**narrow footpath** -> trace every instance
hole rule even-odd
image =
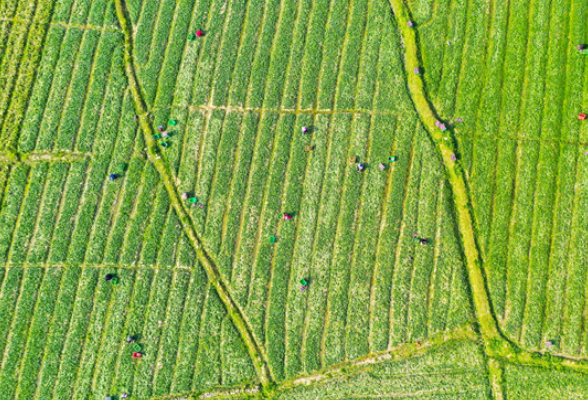
[[[264,390],[270,393],[275,385],[268,366],[267,357],[263,349],[255,339],[243,312],[236,303],[227,284],[222,277],[218,268],[203,247],[187,210],[179,195],[173,182],[169,165],[162,156],[158,158],[154,149],[158,148],[153,138],[154,130],[148,117],[148,110],[142,95],[135,71],[133,52],[132,28],[125,0],[115,0],[117,16],[124,35],[124,59],[125,69],[135,108],[147,147],[148,160],[155,166],[164,184],[177,215],[188,238],[196,253],[198,260],[205,270],[209,280],[215,288],[225,307],[247,348],[255,368],[257,375]]]
[[[461,240],[466,259],[466,265],[473,296],[476,316],[483,338],[491,340],[500,340],[501,336],[491,308],[477,244],[475,237],[471,207],[463,173],[454,156],[456,151],[453,147],[455,143],[452,132],[448,130],[444,132],[436,125],[436,121],[440,121],[432,105],[427,99],[422,75],[412,72],[418,68],[423,68],[420,61],[416,33],[416,29],[408,24],[410,20],[407,7],[402,0],[390,0],[392,11],[397,21],[404,44],[405,52],[405,66],[408,84],[411,98],[421,120],[433,140],[445,166],[446,176],[451,186]]]

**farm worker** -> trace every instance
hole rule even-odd
[[[362,171],[363,171],[365,167],[364,164],[358,164],[357,166],[357,170],[361,172]]]
[[[109,179],[113,181],[118,178],[118,175],[114,174],[110,174],[112,175],[109,175]]]
[[[120,397],[123,398],[127,398],[128,396],[128,394],[126,393],[122,393]]]
[[[281,217],[285,220],[289,220],[293,217],[292,216],[286,213],[283,213],[283,217]]]
[[[307,133],[308,130],[307,127],[302,127],[301,130],[303,134]]]
[[[158,129],[161,133],[162,132],[164,128],[161,124],[160,126],[159,124]]]
[[[198,30],[196,34],[199,38],[200,37],[203,35],[203,32],[200,30]]]
[[[107,274],[104,279],[106,280],[104,281],[111,281],[114,277],[114,275],[112,274]]]
[[[127,335],[126,342],[129,343],[135,342],[135,337],[131,335],[129,335],[128,337]]]
[[[425,238],[421,238],[420,240],[420,244],[424,246],[428,244],[428,240]]]

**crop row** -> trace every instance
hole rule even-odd
[[[200,105],[205,103],[275,109],[280,107],[295,108],[370,108],[375,91],[378,69],[373,67],[380,58],[388,57],[380,47],[384,29],[389,30],[390,19],[384,17],[387,5],[382,0],[371,6],[358,2],[349,10],[350,5],[344,2],[314,4],[286,1],[279,4],[272,2],[228,3],[218,0],[198,3],[190,22],[186,13],[174,13],[169,2],[144,5],[141,12],[136,38],[140,80],[150,103],[159,109],[173,106],[173,111],[162,114],[162,121],[176,114],[183,114],[183,109],[190,104]],[[407,93],[401,83],[401,69],[396,69],[391,77],[403,96]],[[186,40],[187,34],[201,28],[206,35],[193,42]],[[189,4],[181,3],[176,7],[189,8]],[[353,39],[343,40],[346,34],[352,35]],[[399,58],[392,63],[399,64]]]
[[[24,119],[19,144],[20,151],[60,149],[67,150],[92,151],[96,140],[102,139],[115,140],[116,132],[112,123],[104,124],[109,116],[104,114],[117,102],[119,107],[126,84],[122,64],[121,34],[115,33],[106,33],[100,34],[94,31],[83,32],[77,29],[64,30],[61,26],[53,26],[48,33],[46,50],[41,61],[41,70],[35,83]]]
[[[228,324],[224,325],[221,334],[221,322],[227,318],[221,303],[207,284],[204,273],[200,269],[171,271],[111,269],[120,278],[116,287],[104,281],[99,269],[70,267],[66,268],[10,268],[1,270],[0,310],[3,328],[9,333],[0,340],[3,367],[0,376],[1,398],[32,399],[39,398],[81,397],[84,392],[103,397],[113,393],[131,392],[140,398],[167,394],[173,391],[200,390],[214,386],[239,384],[250,379],[254,372],[237,332]],[[136,335],[144,356],[138,360],[132,358],[132,347],[124,342],[127,335]]]
[[[113,25],[115,20],[114,13],[114,5],[110,2],[106,0],[81,1],[79,0],[61,0],[55,5],[53,20],[59,22],[75,24],[87,24],[99,26],[103,24]]]
[[[469,12],[475,12],[487,6],[488,2],[480,2],[474,3],[463,1],[436,0],[413,2],[409,5],[417,31],[423,63],[423,70],[427,86],[427,93],[444,116],[452,116],[455,104],[455,97],[453,96],[458,88],[466,40],[469,36],[472,29],[483,29],[483,25],[470,24],[466,18]],[[473,50],[480,59],[480,50]]]
[[[587,384],[585,375],[577,373],[551,371],[520,366],[509,366],[504,370],[506,394],[509,398],[518,399],[531,398],[539,400],[549,400],[561,397],[565,392],[564,396],[581,397],[586,392]]]
[[[452,215],[445,208],[451,196],[439,197],[439,177],[434,166],[437,161],[431,147],[414,152],[427,154],[415,162],[419,177],[421,164],[426,165],[425,179],[415,178],[411,191],[404,195],[414,204],[409,213],[415,214],[412,230],[422,230],[447,251],[431,250],[426,256],[415,258],[415,264],[403,262],[410,254],[402,254],[394,279],[387,259],[396,255],[396,241],[386,240],[382,251],[373,241],[383,228],[396,235],[405,208],[396,206],[408,179],[394,172],[395,180],[384,179],[374,162],[365,180],[348,166],[347,158],[357,152],[363,160],[374,158],[383,161],[397,148],[393,143],[395,124],[386,117],[364,116],[353,122],[348,117],[300,115],[296,121],[289,116],[265,111],[259,117],[254,113],[214,110],[185,112],[179,108],[181,144],[167,153],[177,169],[181,192],[193,192],[206,207],[191,211],[194,221],[224,274],[230,280],[235,298],[244,308],[256,335],[267,344],[272,369],[278,378],[316,368],[373,350],[382,350],[393,344],[424,337],[439,330],[450,329],[468,320],[469,307],[460,307],[467,298],[458,247],[451,229]],[[403,103],[402,66],[399,55],[387,48],[399,40],[385,21],[374,17],[384,4],[369,6],[369,30],[385,32],[381,47],[370,43],[364,50],[377,65],[354,65],[345,55],[341,61],[356,71],[367,70],[371,76],[361,83],[363,104],[387,110],[393,109],[412,112],[411,106]],[[309,293],[308,298],[293,293],[301,276],[326,283],[325,289]],[[414,127],[404,126],[399,148],[405,155],[413,152],[409,133]],[[278,223],[280,212],[295,213],[297,222]],[[390,225],[381,227],[385,202],[390,204]],[[407,227],[402,238],[406,251],[414,245]],[[360,327],[347,331],[346,318],[362,320]],[[359,142],[349,148],[349,130],[357,132]],[[407,302],[401,299],[411,289],[422,294]],[[375,274],[373,264],[377,258],[380,265],[377,271],[388,279],[382,282]],[[345,54],[359,54],[355,39]],[[299,134],[301,126],[311,126],[312,136]],[[155,112],[157,121],[165,121],[167,116],[164,110]],[[394,282],[396,297],[391,306],[390,282]],[[233,54],[220,43],[221,58]],[[195,95],[180,94],[181,102],[191,101]],[[269,235],[279,237],[275,245],[269,244]],[[303,151],[306,145],[315,145],[314,152]],[[363,12],[351,11],[353,22]],[[254,16],[251,8],[244,22]],[[425,201],[419,200],[421,184]],[[190,73],[183,65],[179,74]],[[352,74],[341,78],[346,81],[354,78]],[[185,52],[197,57],[199,53],[189,50]],[[246,33],[242,43],[250,43]],[[347,267],[351,253],[354,261]]]
[[[206,112],[206,123],[200,122],[200,117],[194,114],[187,115],[181,110],[177,110],[178,114],[185,116],[185,121],[180,122],[179,134],[189,137],[179,139],[186,143],[193,143],[196,147],[195,136],[200,137],[200,144],[195,150],[200,151],[204,149],[203,153],[198,155],[198,176],[202,176],[206,180],[203,187],[197,187],[196,192],[202,197],[207,198],[209,191],[206,189],[209,185],[211,175],[204,172],[215,167],[209,149],[216,151],[215,144],[219,140],[218,127],[222,123],[223,113],[217,111],[213,112],[209,111]],[[363,69],[376,71],[382,79],[387,81],[394,80],[394,91],[386,90],[379,91],[377,99],[370,99],[366,91],[362,91],[367,104],[375,103],[380,107],[386,109],[391,106],[402,109],[407,107],[398,104],[403,102],[395,102],[394,96],[401,94],[404,90],[402,85],[398,85],[397,76],[401,74],[401,66],[400,59],[392,56],[393,52],[387,51],[381,53],[382,63],[378,64],[378,68],[373,68],[373,66],[362,66]],[[182,169],[186,168],[192,171],[195,169],[193,158],[193,153],[185,151],[183,145],[181,150],[172,149],[169,153],[171,157],[172,162],[177,165],[178,161],[177,155],[181,151]],[[186,188],[195,187],[190,182],[193,177],[185,175],[180,171],[182,186]],[[374,19],[374,29],[382,29],[380,25],[386,26],[387,21],[377,20]],[[371,89],[371,95],[374,95],[376,87],[380,85],[374,82],[368,85]],[[163,122],[166,115],[157,112],[157,120]],[[202,221],[198,220],[198,226],[202,228]],[[252,16],[253,10],[249,10],[248,16]],[[205,209],[197,218],[201,218],[200,215],[207,212]],[[245,33],[243,35],[246,39],[249,35]],[[213,136],[209,136],[209,131],[213,132]],[[221,168],[226,168],[224,161]],[[219,153],[224,157],[226,152]],[[397,36],[394,36],[394,40],[398,40]],[[204,128],[204,133],[199,132]],[[389,63],[392,63],[393,67],[391,68]],[[383,82],[380,86],[386,86]],[[202,138],[206,137],[206,143]],[[249,149],[252,144],[248,143]],[[391,28],[386,28],[389,32]],[[212,142],[211,146],[208,142]],[[182,185],[186,182],[186,186]]]
[[[286,115],[276,121],[273,113],[263,113],[259,123],[253,115],[247,113],[242,117],[219,111],[207,111],[202,118],[197,111],[186,116],[186,138],[181,139],[198,152],[196,161],[192,151],[182,151],[182,160],[179,174],[183,191],[194,188],[194,194],[206,204],[205,210],[196,210],[193,216],[200,231],[204,232],[205,244],[215,254],[224,274],[230,277],[236,299],[246,307],[248,317],[257,335],[270,342],[269,351],[277,377],[298,372],[302,367],[312,370],[320,366],[323,361],[319,351],[325,344],[331,347],[328,363],[343,359],[346,345],[351,355],[362,354],[373,346],[377,349],[386,348],[390,339],[394,343],[425,336],[430,328],[434,331],[454,326],[455,321],[466,322],[468,313],[454,313],[459,303],[451,304],[450,299],[454,295],[463,301],[466,297],[458,293],[464,290],[463,271],[455,272],[461,266],[457,244],[447,245],[449,252],[435,257],[432,253],[420,259],[413,273],[411,265],[398,278],[398,295],[413,287],[426,295],[417,298],[411,306],[398,302],[399,313],[393,312],[395,322],[381,319],[382,312],[376,312],[378,345],[370,344],[360,332],[369,331],[372,322],[367,319],[360,329],[347,333],[345,325],[338,322],[329,334],[335,336],[322,339],[322,326],[325,320],[325,301],[307,300],[317,309],[308,314],[299,296],[292,298],[295,303],[287,306],[288,316],[284,314],[283,294],[296,286],[297,276],[315,275],[329,280],[321,264],[338,266],[333,272],[332,282],[344,282],[349,280],[349,271],[339,267],[344,258],[353,253],[356,240],[361,242],[359,262],[368,271],[359,273],[358,277],[368,276],[375,257],[372,240],[378,233],[378,221],[382,200],[361,200],[361,190],[364,186],[358,175],[351,173],[352,181],[347,183],[333,182],[336,186],[347,185],[349,199],[331,205],[328,218],[338,220],[341,206],[346,209],[349,216],[337,235],[333,228],[321,228],[323,224],[309,222],[321,217],[323,200],[322,175],[331,176],[331,171],[345,165],[350,149],[341,146],[331,162],[327,160],[333,130],[328,119],[317,117],[314,122],[295,122],[293,130],[298,133],[301,126],[312,124],[314,140],[297,134],[290,139],[281,133],[281,129],[292,129]],[[383,109],[410,110],[410,106],[405,105],[391,94],[390,87],[402,95],[401,85],[397,85],[402,66],[397,54],[384,48],[379,50],[379,58],[371,57],[372,62],[382,59],[377,67],[362,65],[359,69],[378,73],[371,77],[372,83],[366,83],[373,93],[380,87],[387,89],[379,91],[376,98],[370,99],[367,91],[362,91],[365,105],[375,104]],[[446,228],[440,236],[448,241],[453,234],[445,220],[436,217],[437,209],[451,198],[440,199],[430,194],[439,190],[439,184],[431,184],[439,179],[431,172],[425,172],[429,181],[424,196],[429,199],[422,206],[413,208],[415,214],[420,207],[422,214],[427,216],[420,219],[419,228],[437,234],[437,220],[443,220]],[[355,74],[346,74],[341,79],[347,82],[357,74],[358,68],[349,57],[356,59],[359,50],[373,54],[379,47],[369,44],[363,51],[356,47],[362,40],[354,40],[349,43],[341,61],[346,66],[345,71],[355,68]],[[332,312],[336,321],[345,321],[347,309],[348,286],[342,287],[337,283],[329,292],[337,306]],[[316,248],[315,243],[332,243],[338,235],[343,235],[334,246],[337,250],[347,242],[345,250],[338,250],[334,261],[329,261],[331,256],[321,255],[323,244]],[[285,211],[288,203],[301,221],[295,225],[286,223],[277,224],[280,211]],[[355,202],[368,203],[360,235],[348,229],[357,229]],[[376,22],[365,29],[391,31],[390,27],[377,27],[390,21],[375,19],[376,14],[383,9],[384,4],[377,4],[368,15]],[[386,289],[378,287],[374,291],[378,297],[377,310],[390,310],[390,294],[386,295]],[[353,308],[362,305],[371,296],[370,279],[361,296],[353,297]],[[448,323],[427,307],[429,303],[442,308],[447,318],[454,318]],[[389,338],[390,323],[398,330],[408,320],[410,325],[408,333],[396,332]],[[393,183],[382,182],[378,191],[370,185],[364,187],[382,197],[385,186],[399,186]],[[317,150],[305,156],[301,147],[312,142]],[[383,122],[372,129],[379,133],[394,128]],[[382,47],[398,40],[394,33],[382,39]],[[281,238],[285,233],[296,236],[294,243],[285,243]],[[430,289],[438,287],[445,292],[442,296],[426,294]],[[377,157],[385,159],[383,153],[389,153],[390,144],[381,147]],[[308,349],[302,359],[295,355],[288,361],[289,355],[297,353],[308,345]],[[282,337],[289,335],[280,325],[295,333],[291,343]],[[274,249],[267,239],[275,234],[279,236]],[[260,43],[264,40],[264,27],[275,22],[264,19]],[[261,47],[253,62],[254,69],[258,58],[267,53]],[[351,20],[355,21],[363,12],[351,10]],[[343,130],[337,143],[345,143],[348,134]],[[369,131],[369,121],[365,121],[363,127],[358,129],[365,134]],[[419,190],[411,192],[410,197],[418,204]],[[430,155],[423,164],[432,165],[438,161]],[[393,220],[397,221],[403,210],[396,208]],[[236,140],[236,132],[226,132],[240,129],[244,137]],[[243,43],[250,44],[250,34],[244,34]],[[256,17],[251,8],[245,20],[245,27],[249,17]],[[358,310],[352,313],[362,319],[365,315]],[[264,315],[268,296],[273,299]],[[279,88],[281,84],[271,82],[268,87]],[[290,170],[295,171],[300,178],[290,177]],[[182,102],[195,96],[181,95]],[[287,254],[295,257],[290,267]],[[445,211],[442,216],[451,220],[451,214]],[[341,194],[332,194],[333,200],[341,198]],[[280,11],[277,21],[287,16]],[[252,83],[250,89],[253,94],[257,84]],[[280,37],[280,24],[277,25],[278,41]],[[237,56],[237,66],[242,57],[240,52]],[[389,248],[394,248],[395,242],[389,242]],[[269,63],[269,70],[278,64]],[[386,257],[385,253],[377,255],[382,259]],[[298,188],[301,178],[305,184]],[[409,239],[404,245],[413,245]],[[359,18],[354,24],[362,25]],[[224,43],[217,47],[225,50]],[[279,130],[274,135],[270,132],[275,129]],[[287,367],[282,364],[285,356]],[[317,266],[311,257],[317,258]],[[254,139],[245,139],[255,134]],[[257,134],[250,131],[260,129]],[[360,340],[352,339],[355,334]],[[383,136],[390,139],[389,133]],[[277,201],[283,195],[283,201]],[[432,155],[430,147],[427,152]]]
[[[583,141],[586,131],[576,117],[584,101],[585,84],[584,59],[576,53],[576,45],[584,40],[585,33],[580,21],[587,5],[564,0],[553,3],[537,0],[530,2],[487,2],[483,4],[452,2],[451,8],[435,7],[433,17],[423,4],[413,4],[411,8],[415,16],[425,65],[425,80],[442,115],[463,118],[464,122],[455,124],[462,160],[470,170],[470,188],[476,216],[476,222],[494,307],[510,337],[533,349],[543,348],[545,340],[555,342],[557,351],[576,355],[585,354],[588,335],[584,320],[586,306],[584,250],[576,245],[584,239],[584,194],[577,182],[584,181]],[[448,16],[455,22],[446,24]],[[561,37],[555,32],[567,32]]]
[[[115,264],[172,266],[180,263],[180,255],[177,249],[183,236],[176,216],[169,206],[169,200],[161,185],[156,171],[140,157],[132,157],[127,164],[127,170],[117,181],[109,181],[108,174],[116,171],[120,163],[127,160],[124,153],[117,157],[118,144],[113,148],[104,148],[105,154],[115,154],[114,158],[68,165],[64,163],[27,165],[14,166],[7,177],[7,189],[3,197],[3,207],[0,213],[2,245],[0,249],[0,260],[3,265],[52,265],[59,264],[82,265]],[[135,134],[134,129],[121,130],[120,143],[130,139]],[[188,255],[187,266],[193,264]]]
[[[575,115],[584,97],[583,60],[574,49],[584,36],[577,19],[586,6],[563,0],[554,5],[538,0],[530,3],[518,2],[493,3],[487,15],[481,7],[469,9],[460,36],[434,37],[446,12],[439,8],[438,15],[419,31],[425,62],[428,68],[445,52],[441,77],[436,75],[439,69],[425,70],[425,80],[433,88],[435,103],[448,115],[463,118],[466,124],[455,123],[462,158],[471,171],[470,182],[482,252],[485,256],[493,304],[499,316],[504,319],[504,329],[514,339],[531,348],[542,348],[544,341],[552,340],[567,354],[584,354],[586,330],[581,316],[584,312],[586,299],[583,289],[587,273],[582,265],[583,251],[574,245],[584,238],[583,194],[577,190],[576,181],[583,179],[582,149],[575,145],[586,136]],[[460,58],[459,47],[463,47],[461,66],[458,70],[445,68]],[[448,82],[459,82],[455,97],[450,90],[456,87]],[[562,30],[570,34],[563,37],[551,34]],[[452,11],[452,18],[461,17]],[[451,45],[443,43],[447,38]]]
[[[51,24],[52,21],[61,21],[60,15],[65,12],[66,2],[61,2],[57,5],[52,1],[42,0],[34,1],[20,2],[18,8],[15,12],[15,17],[20,21],[31,21],[26,23],[19,22],[4,24],[6,39],[0,70],[5,90],[0,98],[0,121],[2,125],[2,135],[5,140],[5,145],[14,146],[19,136],[22,124],[26,126],[29,106],[42,110],[46,104],[29,104],[31,98],[35,98],[34,88],[38,86],[37,79],[52,74],[53,69],[38,68],[45,63],[44,59],[47,55],[51,58],[60,47],[56,42],[55,32],[64,28]],[[72,23],[84,23],[88,12],[90,12],[90,23],[101,25],[108,8],[112,14],[112,5],[105,1],[77,2],[81,8],[72,10]],[[91,61],[94,50],[90,48],[82,61]],[[85,97],[74,93],[72,97],[82,99]],[[84,89],[84,85],[75,85],[79,89]],[[69,22],[69,9],[66,20],[61,22]],[[6,4],[6,13],[11,6]],[[70,49],[75,52],[77,45]],[[79,33],[79,28],[71,28]],[[77,20],[77,15],[83,19]]]
[[[0,14],[2,18],[13,18],[15,15],[16,10],[19,2],[16,0],[8,0],[10,1],[3,2],[0,9]]]
[[[0,96],[0,121],[4,121],[7,112],[9,107],[10,101],[13,91],[14,85],[18,77],[19,67],[21,63],[29,31],[29,26],[25,24],[13,24],[9,29],[8,37],[2,59],[0,63],[0,84],[7,89]],[[3,149],[9,140],[8,134],[2,131]],[[32,18],[29,14],[28,18]]]
[[[12,65],[16,64],[18,72],[18,76],[13,78],[12,83],[9,83],[4,87],[6,92],[11,94],[10,102],[6,107],[7,110],[2,119],[3,124],[2,131],[8,132],[9,141],[5,144],[15,149],[19,131],[31,91],[32,86],[41,57],[42,49],[49,27],[49,23],[53,6],[53,2],[49,1],[42,1],[37,4],[35,14],[29,27],[26,43],[22,43],[23,49],[22,60],[12,59]],[[16,52],[10,56],[15,57]]]

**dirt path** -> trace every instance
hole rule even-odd
[[[158,148],[153,137],[154,131],[149,120],[147,106],[142,96],[140,86],[135,71],[133,51],[132,27],[124,0],[115,0],[117,16],[124,34],[124,59],[125,69],[135,108],[143,134],[144,139],[148,149],[147,153],[149,161],[155,166],[164,184],[174,208],[182,225],[183,229],[195,251],[199,262],[205,269],[209,280],[214,286],[226,309],[233,323],[239,332],[253,362],[258,377],[263,388],[269,391],[275,385],[269,370],[266,356],[264,350],[254,338],[252,331],[243,313],[234,300],[227,283],[224,280],[214,262],[204,248],[184,204],[180,199],[173,180],[169,165],[163,156],[158,158],[154,149]]]

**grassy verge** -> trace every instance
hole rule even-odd
[[[125,69],[129,85],[137,112],[140,116],[140,122],[146,143],[149,149],[148,156],[160,175],[170,197],[171,202],[186,233],[191,244],[194,248],[198,258],[207,273],[209,280],[215,288],[245,344],[251,357],[258,376],[264,388],[272,387],[272,379],[269,373],[265,356],[263,350],[253,336],[251,329],[237,305],[233,299],[227,285],[215,264],[206,251],[202,248],[200,239],[195,231],[190,217],[184,206],[180,201],[177,191],[172,180],[172,175],[166,162],[161,158],[156,158],[155,142],[152,137],[153,131],[148,118],[145,103],[142,97],[139,85],[136,77],[132,54],[133,49],[131,27],[125,5],[124,0],[116,0],[116,7],[117,16],[125,37],[124,55]]]
[[[499,332],[491,309],[474,230],[469,197],[461,168],[451,157],[456,152],[453,146],[452,134],[448,132],[444,135],[434,122],[438,119],[431,105],[427,99],[422,76],[413,72],[417,68],[422,67],[418,50],[416,31],[407,25],[410,18],[407,8],[401,0],[389,0],[402,35],[406,51],[405,56],[405,65],[408,83],[413,102],[423,123],[427,129],[438,150],[445,165],[447,177],[452,188],[456,214],[464,252],[466,257],[466,262],[475,308],[476,315],[484,338],[488,340],[500,340],[501,336]]]

